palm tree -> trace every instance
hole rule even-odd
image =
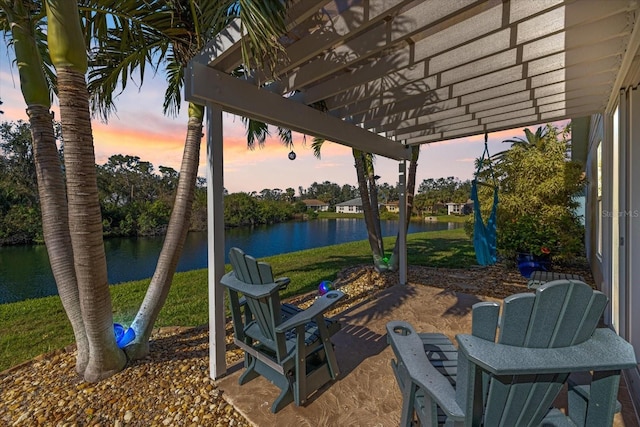
[[[53,137],[48,83],[54,82],[52,75],[43,76],[47,68],[43,65],[36,42],[41,34],[34,25],[43,16],[39,2],[1,0],[0,23],[2,30],[12,34],[18,58],[23,93],[28,106],[34,134],[34,152],[42,204],[45,239],[62,301],[73,327],[78,346],[77,370],[88,381],[100,380],[122,369],[126,362],[124,353],[117,348],[112,326],[111,305],[107,279],[96,178],[95,161],[85,75],[87,68],[86,50],[78,13],[78,3],[68,0],[50,0],[46,7],[47,39],[51,60],[57,74],[62,124],[65,146],[65,164],[67,179],[66,199],[64,181]],[[156,275],[141,310],[145,331],[150,329],[164,301],[186,233],[187,215],[181,217],[180,212],[189,212],[198,160],[204,107],[191,104],[185,152],[176,202],[170,226],[174,230],[167,237]],[[245,5],[239,11],[249,29],[249,43],[254,52],[277,43],[275,25],[282,22],[283,8],[280,2],[261,2],[257,7],[247,0],[237,2],[215,3],[217,17],[223,22],[229,18],[230,4]],[[192,0],[183,8],[180,2],[147,2],[145,10],[140,10],[136,1],[123,1],[117,5],[137,11],[133,17],[164,20],[165,37],[192,34],[176,25],[182,22],[175,13],[204,14],[196,1]],[[118,16],[111,23],[121,22],[118,9],[100,9],[83,9],[89,25],[97,23],[89,34],[98,34],[102,31],[104,46],[109,46],[109,38],[123,29],[138,29],[136,42],[128,53],[132,55],[136,48],[150,48],[146,43],[151,35],[158,37],[143,24],[109,31],[106,21]],[[174,65],[168,72],[170,80],[165,110],[180,101],[179,87],[182,82],[182,68],[176,58],[186,59],[185,45],[171,44],[172,51],[164,50],[160,58]],[[129,70],[140,69],[142,75],[147,57],[134,55],[133,60],[121,61],[109,84],[101,86],[105,110],[112,108],[111,95],[119,81],[125,86]],[[251,14],[265,12],[265,8],[273,12],[264,26],[264,17],[257,25]],[[202,44],[192,45],[197,38],[183,37],[189,41],[187,52],[194,53]],[[104,1],[105,8],[112,6],[114,2]],[[215,2],[201,2],[210,6]]]
[[[57,150],[51,110],[51,94],[53,90],[54,75],[44,71],[50,71],[51,60],[46,49],[44,33],[39,29],[45,14],[41,4],[35,2],[19,0],[15,1],[0,0],[0,27],[5,34],[10,34],[10,43],[14,48],[23,97],[25,101],[30,122],[43,228],[43,235],[52,270],[63,306],[72,326],[77,346],[76,371],[83,375],[89,360],[89,348],[80,306],[80,301],[73,259],[73,250],[69,231],[65,184],[60,161]]]
[[[525,150],[534,149],[541,150],[545,150],[546,143],[549,138],[549,127],[538,127],[535,133],[531,132],[528,128],[523,129],[526,138],[519,137],[503,140],[502,142],[511,144],[510,148],[514,148],[518,147]],[[501,162],[505,155],[508,150],[504,150],[491,156],[487,161]],[[478,159],[476,159],[476,169],[478,166]]]
[[[102,233],[102,224],[98,193],[90,112],[85,75],[87,68],[87,58],[77,1],[72,0],[50,0],[46,3],[47,27],[47,39],[50,56],[56,70],[62,130],[65,143],[65,153],[64,157],[67,189],[68,223],[81,310],[88,343],[89,356],[83,377],[88,381],[98,381],[120,371],[126,364],[126,357],[116,344],[113,329],[112,308],[107,275],[107,270]]]
[[[527,127],[523,130],[525,134],[525,139],[518,137],[511,139],[504,140],[503,142],[511,143],[511,148],[519,146],[525,149],[542,149],[547,135],[547,129],[544,127],[538,127],[534,135]]]
[[[386,271],[388,268],[387,263],[384,259],[384,244],[380,224],[379,209],[377,199],[377,187],[373,154],[352,148],[358,184],[359,193],[361,198],[368,238],[374,261],[374,267],[379,271]],[[321,149],[325,141],[324,139],[315,137],[311,146],[317,159],[321,159]]]
[[[263,55],[268,51],[279,50],[278,35],[283,33],[285,13],[284,3],[277,1],[253,2],[248,0],[217,2],[192,0],[171,2],[160,0],[147,2],[146,8],[140,8],[138,1],[124,0],[116,1],[88,0],[81,3],[94,13],[88,24],[91,33],[97,41],[97,47],[92,56],[94,67],[90,73],[90,86],[92,104],[106,118],[113,109],[112,95],[121,83],[123,90],[129,77],[138,70],[142,83],[146,63],[151,62],[154,69],[165,66],[168,83],[165,95],[164,112],[175,114],[180,110],[182,84],[184,80],[184,68],[189,60],[202,49],[205,43],[235,17],[239,17],[249,37],[243,48],[243,52],[250,51],[254,64],[262,65],[262,58],[274,58],[275,55]],[[148,355],[148,342],[156,319],[166,299],[187,234],[197,175],[205,106],[189,103],[187,133],[175,201],[159,260],[144,300],[131,326],[136,333],[136,339],[125,349],[130,358],[140,358]]]
[[[399,232],[391,256],[387,262],[384,258],[384,245],[380,225],[379,209],[377,199],[377,187],[374,169],[373,154],[352,149],[358,181],[358,186],[362,201],[364,214],[368,237],[373,256],[375,268],[379,271],[397,271],[399,262]],[[405,233],[408,229],[414,200],[417,165],[420,149],[419,145],[411,146],[412,156],[410,161],[405,192],[406,196],[406,217],[404,225]],[[321,148],[325,140],[318,138],[314,138],[312,148],[316,157],[321,158]]]
[[[407,179],[405,192],[406,198],[406,214],[404,226],[404,232],[407,233],[411,217],[413,211],[416,179],[417,166],[420,150],[420,145],[411,145],[411,159],[409,165],[409,170],[407,175]],[[399,264],[399,234],[399,230],[396,240],[390,259],[388,263],[390,271],[397,271]]]

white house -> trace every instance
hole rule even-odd
[[[336,212],[341,213],[363,213],[362,204],[362,198],[356,198],[340,203],[336,204]]]
[[[239,21],[234,22],[190,62],[185,73],[185,99],[207,106],[210,236],[211,376],[224,375],[224,308],[221,288],[215,285],[224,272],[224,224],[222,216],[223,158],[222,110],[242,115],[398,161],[401,220],[405,215],[406,163],[412,157],[408,147],[574,118],[572,156],[584,158],[590,186],[586,199],[587,252],[599,287],[612,300],[604,322],[632,344],[640,361],[640,309],[640,277],[640,166],[640,103],[640,66],[637,53],[640,45],[640,3],[636,0],[490,0],[483,1],[405,0],[377,0],[346,2],[305,0],[292,3],[286,34],[282,39],[286,61],[278,65],[273,79],[259,73],[238,79],[229,75],[242,61],[240,42],[243,32]],[[636,368],[625,372],[627,384],[640,409],[640,371]],[[406,246],[401,233],[399,280],[406,284]],[[424,165],[430,153],[424,149],[419,161]],[[309,106],[322,101],[324,112]]]
[[[464,203],[457,203],[449,202],[451,203],[446,203],[447,209],[447,215],[461,215],[465,205]]]
[[[464,203],[458,203],[450,202],[445,204],[447,208],[447,215],[462,215],[471,213],[473,210],[473,201],[469,200]]]

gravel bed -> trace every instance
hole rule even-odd
[[[15,426],[50,425],[55,426],[244,426],[250,425],[224,398],[223,393],[208,376],[208,326],[188,328],[175,327],[157,329],[152,336],[150,355],[147,359],[133,362],[122,372],[95,384],[83,382],[74,371],[75,347],[71,346],[39,357],[0,373],[0,425]],[[514,293],[526,291],[526,280],[516,272],[499,266],[464,269],[447,269],[410,266],[407,280],[412,284],[440,287],[459,292],[502,298]],[[330,316],[364,301],[376,298],[377,291],[398,284],[398,273],[377,273],[371,266],[356,266],[340,272],[334,286],[348,295]],[[241,359],[243,353],[234,347],[228,334],[227,364],[232,364]],[[316,292],[292,298],[291,302],[304,306],[313,303]],[[589,271],[577,270],[588,282],[594,283]]]

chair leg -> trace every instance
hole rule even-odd
[[[240,385],[242,385],[259,376],[259,374],[256,370],[256,366],[257,360],[256,358],[250,355],[245,353],[245,372],[243,372],[238,381]]]
[[[304,325],[296,327],[296,343],[295,380],[296,384],[293,388],[294,400],[297,406],[303,405],[306,401],[307,395],[307,359],[305,343],[305,329]]]
[[[409,380],[405,383],[405,387],[402,391],[402,401],[401,416],[400,427],[411,427],[413,424],[414,415],[415,411],[414,405],[416,392],[417,392],[417,386]]]
[[[293,383],[294,379],[289,375],[285,377],[280,377],[275,381],[271,381],[282,390],[279,395],[273,403],[271,407],[271,412],[275,413],[289,404],[294,401],[294,388]]]
[[[318,327],[320,338],[322,340],[322,344],[324,348],[325,355],[331,378],[331,379],[335,380],[339,375],[339,368],[337,362],[333,345],[331,341],[328,329],[323,318],[315,320]]]

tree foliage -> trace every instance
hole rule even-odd
[[[584,252],[584,229],[576,212],[578,205],[576,198],[585,186],[582,165],[567,158],[570,147],[570,126],[560,130],[552,125],[547,125],[533,133],[529,131],[526,135],[526,139],[518,138],[505,140],[513,145],[510,150],[500,153],[499,159],[493,166],[496,182],[499,186],[499,201],[497,213],[497,245],[500,256],[512,260],[518,252],[540,254],[550,252],[555,261],[568,261]],[[481,185],[479,190],[484,219],[488,216],[492,201],[492,182],[488,175],[488,169],[484,168],[478,179],[488,185]]]
[[[103,228],[105,235],[112,236],[155,235],[164,232],[168,223],[178,176],[177,171],[168,167],[160,166],[160,174],[155,173],[153,165],[149,162],[141,161],[139,157],[118,154],[111,156],[105,164],[98,167],[98,182],[103,220]]]
[[[179,175],[172,167],[160,166],[157,171],[152,164],[134,156],[118,154],[110,157],[104,165],[96,165],[100,205],[103,218],[103,231],[106,236],[129,236],[152,235],[163,233],[167,226]],[[0,244],[12,244],[42,242],[42,226],[40,214],[40,203],[37,186],[30,125],[23,121],[0,123]],[[204,203],[194,204],[193,209],[203,210],[206,219],[206,191],[202,178],[195,190],[201,200],[204,196]],[[54,124],[60,141],[59,124]],[[61,144],[59,156],[63,158],[63,149]]]
[[[327,181],[321,182],[323,183],[313,182],[305,191],[300,186],[300,197],[303,199],[316,199],[324,202],[334,207],[336,204],[358,197],[359,195],[357,188],[349,184],[340,185]]]
[[[33,241],[42,241],[42,228],[40,224],[40,209],[37,194],[36,176],[29,123],[20,120],[16,122],[3,122],[0,126],[0,243],[27,243]]]
[[[457,177],[450,176],[433,179],[435,178],[424,179],[418,189],[418,193],[415,197],[414,206],[417,212],[422,216],[428,213],[437,214],[445,214],[447,213],[445,204],[450,202],[457,203],[464,203],[468,201],[471,189],[471,180],[460,181]]]

